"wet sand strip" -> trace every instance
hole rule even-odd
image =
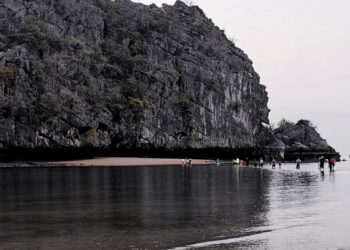
[[[162,158],[141,158],[119,157],[103,157],[105,158],[100,158],[86,159],[65,161],[45,162],[20,162],[0,163],[0,167],[78,167],[76,166],[84,167],[115,166],[154,166],[177,165],[182,166],[182,159]],[[212,160],[192,159],[192,165],[203,165],[214,164],[216,163]]]

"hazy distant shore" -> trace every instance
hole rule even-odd
[[[182,165],[182,159],[168,158],[143,158],[121,157],[104,157],[102,158],[85,159],[77,160],[59,161],[37,162],[18,162],[0,163],[0,167],[78,167],[76,166],[85,167],[113,166],[154,166],[177,165]],[[195,159],[191,160],[193,165],[201,165],[212,164],[216,163],[212,160]]]

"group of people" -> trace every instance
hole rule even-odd
[[[325,170],[324,169],[325,162],[328,162],[329,168],[332,172],[334,170],[335,162],[336,164],[336,160],[335,158],[331,158],[327,159],[323,156],[322,156],[318,158],[318,165],[321,171]],[[282,161],[280,160],[277,161],[275,158],[272,158],[271,163],[272,169],[275,169],[278,163],[279,168],[282,168]],[[244,165],[249,166],[249,161],[247,157],[246,162],[242,161],[239,161],[238,157],[237,159],[232,161],[232,164],[235,165]],[[261,167],[261,169],[264,165],[264,161],[263,158],[258,159],[260,160],[254,160],[254,166],[257,167]],[[302,162],[300,158],[298,157],[296,161],[296,169],[300,169],[301,165]]]
[[[232,164],[233,166],[237,165],[238,167],[238,165],[245,166],[250,166],[250,163],[249,158],[247,158],[244,160],[237,158],[232,160]],[[254,160],[254,164],[256,168],[258,165],[262,167],[264,162],[262,158],[261,157],[260,161]]]
[[[324,159],[326,158],[323,156],[321,156],[318,160],[318,165],[321,172],[325,171],[324,170],[325,161],[326,163],[328,160],[328,164],[330,171],[333,171],[335,166],[336,160],[335,158]]]
[[[238,158],[233,160],[232,161],[232,165],[239,165],[246,166],[250,166],[250,162],[248,158],[245,159],[245,161],[241,160]],[[262,168],[264,166],[264,162],[265,163],[263,158],[258,159],[260,160],[254,159],[253,162],[254,167],[258,167]],[[281,161],[277,161],[273,158],[271,162],[272,168],[276,168],[277,163],[281,169],[282,166],[282,162]]]
[[[321,172],[325,171],[324,170],[325,163],[328,162],[328,165],[331,172],[332,170],[333,172],[336,161],[336,159],[335,158],[331,158],[327,159],[323,156],[320,156],[318,159],[318,166]],[[301,163],[301,161],[299,157],[298,157],[296,161],[296,168],[299,169],[300,169]]]
[[[331,158],[327,159],[323,156],[318,157],[318,166],[322,173],[323,169],[324,171],[324,166],[326,162],[328,162],[330,171],[333,171],[335,166],[336,160],[335,158]],[[235,166],[235,165],[248,166],[250,165],[250,161],[247,157],[244,161],[238,158],[232,160],[232,165]],[[264,160],[265,159],[261,158],[258,160],[254,159],[253,163],[255,167],[260,167],[261,169],[264,165]],[[271,163],[272,169],[275,169],[277,164],[278,164],[279,168],[282,168],[282,161],[280,160],[278,161],[274,158],[272,158]],[[182,160],[182,166],[192,166],[192,160],[187,158]],[[301,165],[302,162],[300,158],[298,157],[296,161],[296,169],[300,169]],[[216,158],[216,165],[220,167],[220,160]]]
[[[192,159],[189,159],[185,158],[187,159],[182,159],[182,166],[186,167],[187,166],[192,166]]]
[[[232,164],[233,166],[236,165],[249,166],[249,159],[247,158],[244,160],[237,158],[232,160]]]
[[[274,159],[276,158],[273,158],[271,162],[272,169],[275,169],[277,164],[279,165],[279,168],[282,168],[282,161],[280,160],[278,161]]]

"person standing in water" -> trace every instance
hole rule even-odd
[[[296,168],[299,169],[300,169],[301,161],[299,157],[298,157],[296,161]]]
[[[280,170],[282,166],[282,161],[280,160],[279,159],[278,163]]]
[[[329,158],[328,163],[329,163],[329,167],[330,171],[333,171],[334,170],[335,162],[336,164],[336,159],[334,158]]]
[[[321,172],[324,172],[324,168],[325,160],[324,156],[321,156],[319,159],[319,167]]]
[[[272,169],[275,169],[276,167],[277,160],[276,162],[275,158],[272,158],[271,165],[272,165]]]
[[[335,158],[331,158],[332,166],[331,172],[332,171],[334,171],[334,168],[336,163],[336,159]]]
[[[261,167],[262,168],[264,164],[264,162],[263,158],[260,158],[259,163],[259,167]]]

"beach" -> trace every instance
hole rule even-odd
[[[85,167],[96,167],[109,166],[113,167],[122,166],[155,166],[178,165],[182,165],[182,159],[168,158],[147,158],[125,157],[105,157],[101,158],[83,159],[77,160],[61,161],[39,162],[18,162],[0,163],[0,167],[78,167],[76,166]],[[215,164],[214,160],[192,159],[192,165],[200,165]]]

